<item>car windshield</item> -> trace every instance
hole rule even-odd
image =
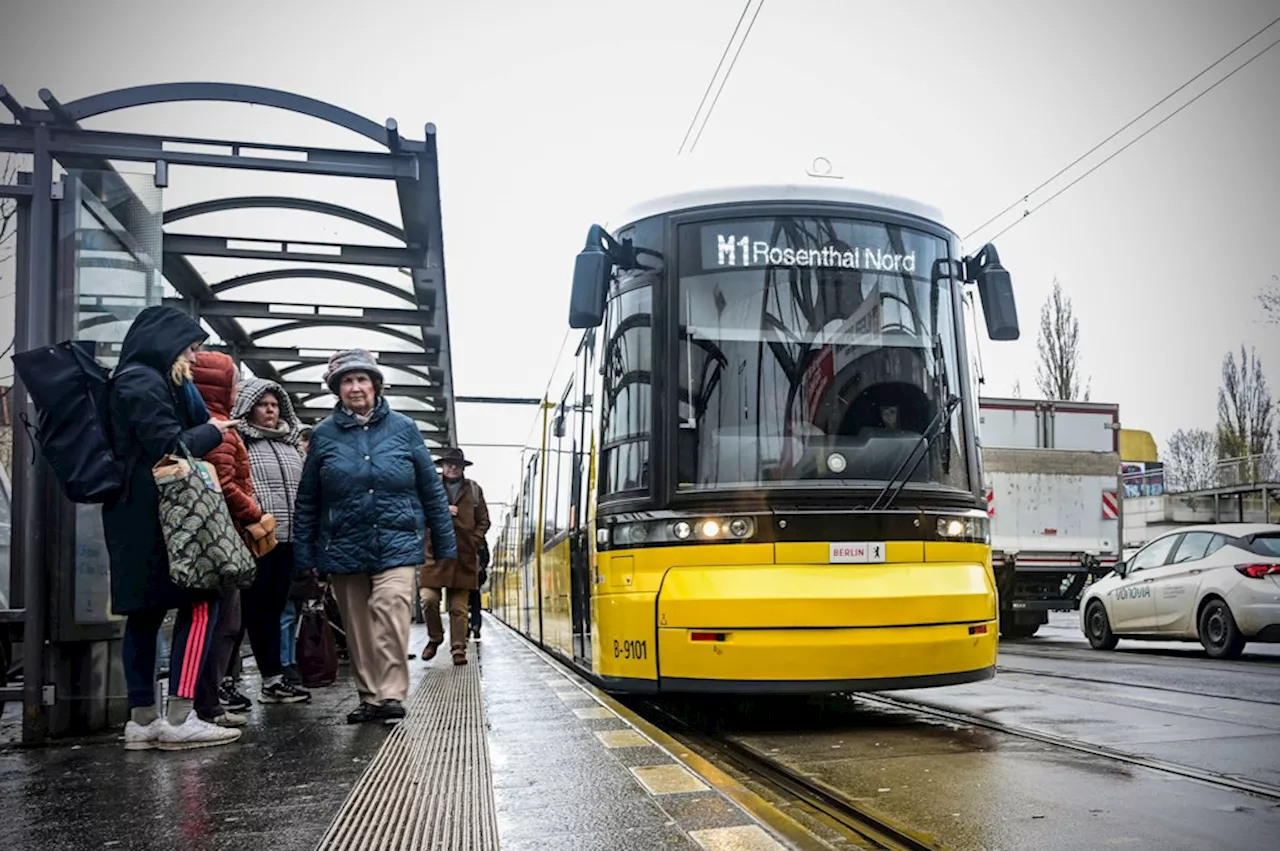
[[[960,395],[958,337],[947,241],[922,231],[882,222],[816,216],[755,218],[681,226],[679,233],[679,352],[675,382],[679,393],[678,483],[682,489],[870,485],[889,480],[916,448],[936,417],[941,434],[910,480],[969,490],[959,412],[944,417],[948,397]]]

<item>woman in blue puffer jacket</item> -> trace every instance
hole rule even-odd
[[[310,571],[329,576],[346,630],[352,673],[362,703],[347,718],[348,723],[401,720],[405,715],[404,703],[408,690],[408,649],[415,572],[425,559],[425,529],[429,526],[435,553],[456,559],[456,542],[446,494],[417,426],[410,418],[392,410],[382,394],[383,376],[372,355],[362,348],[337,352],[330,360],[324,381],[338,399],[333,414],[315,427],[300,483],[294,518],[294,566],[299,575]]]

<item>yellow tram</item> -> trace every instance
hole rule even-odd
[[[941,686],[990,678],[996,667],[998,610],[977,442],[977,393],[965,318],[973,306],[967,284],[976,284],[990,338],[1012,341],[1019,333],[1010,277],[990,244],[968,257],[935,210],[907,199],[848,188],[836,181],[815,179],[805,184],[718,187],[653,199],[633,210],[613,232],[593,225],[575,267],[569,325],[584,332],[563,352],[522,466],[519,492],[503,523],[492,569],[492,610],[497,616],[609,690],[628,692],[822,692]]]

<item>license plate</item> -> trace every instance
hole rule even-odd
[[[829,547],[829,562],[833,564],[885,563],[885,542],[830,542]]]

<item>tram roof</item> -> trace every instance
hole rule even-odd
[[[820,202],[856,205],[911,215],[936,223],[954,233],[941,210],[910,198],[852,186],[831,179],[815,179],[810,182],[768,183],[710,186],[651,196],[624,209],[620,215],[609,218],[608,227],[613,231],[632,223],[653,216],[723,204],[761,202]]]

